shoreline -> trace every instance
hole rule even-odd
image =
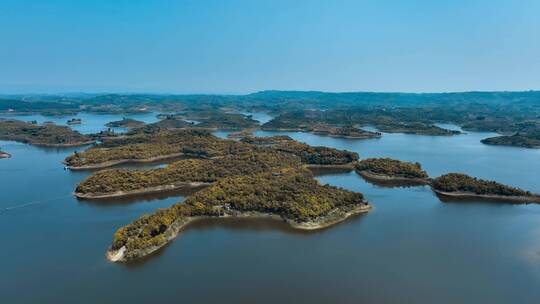
[[[30,141],[11,139],[13,138],[7,139],[1,139],[0,137],[0,140],[11,141],[34,146],[38,147],[49,148],[66,148],[77,147],[94,144],[97,140],[92,140],[83,142],[69,143],[58,144],[48,143],[37,143]]]
[[[79,170],[85,170],[98,169],[105,168],[127,163],[148,163],[156,161],[169,159],[178,157],[187,156],[192,156],[184,153],[174,153],[170,154],[143,159],[126,159],[112,160],[95,164],[90,165],[78,166],[70,166],[64,161],[61,163],[65,164],[68,169],[76,171]]]
[[[131,262],[150,255],[168,244],[176,238],[182,230],[186,228],[188,224],[194,221],[207,218],[224,218],[228,217],[249,218],[269,218],[286,222],[287,224],[296,229],[307,230],[316,230],[326,228],[344,221],[351,216],[368,212],[374,207],[363,200],[362,204],[333,209],[327,214],[311,221],[303,222],[297,222],[292,220],[288,220],[277,214],[252,211],[238,211],[234,210],[226,211],[224,215],[217,217],[206,216],[181,218],[176,220],[165,232],[165,240],[160,244],[147,248],[139,250],[132,257],[126,258],[126,247],[124,246],[117,250],[113,250],[109,247],[106,253],[107,260],[111,262]]]
[[[316,135],[330,137],[334,138],[353,139],[377,139],[382,137],[382,134],[376,134],[356,135],[340,135],[327,133],[323,132],[319,132],[311,131],[311,133]]]
[[[181,182],[173,184],[158,186],[144,188],[135,190],[127,191],[117,191],[110,193],[85,193],[73,192],[72,194],[79,199],[88,199],[86,200],[99,199],[132,196],[144,194],[149,194],[158,193],[186,188],[194,188],[211,185],[213,183],[199,182]]]
[[[470,192],[447,192],[438,190],[432,187],[433,192],[438,195],[445,197],[457,199],[479,199],[484,200],[503,201],[526,204],[529,203],[540,203],[540,196],[508,196],[500,195],[482,194],[478,194]]]
[[[370,179],[375,181],[382,182],[395,182],[412,183],[422,185],[426,185],[430,184],[430,178],[411,178],[400,176],[394,176],[382,174],[374,173],[368,170],[355,170],[359,175],[368,180]]]
[[[351,162],[343,164],[334,164],[336,165],[328,164],[304,164],[305,167],[309,169],[354,169],[356,162],[357,161],[352,161],[354,162]]]

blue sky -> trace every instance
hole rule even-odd
[[[59,92],[69,91],[104,92],[243,93],[267,89],[344,91],[392,91],[425,92],[482,90],[517,90],[540,89],[540,0],[503,1],[493,0],[409,1],[317,1],[213,0],[176,1],[42,0],[1,0],[0,5],[0,93]]]

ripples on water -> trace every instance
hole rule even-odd
[[[205,220],[194,223],[176,240],[155,256],[130,266],[108,263],[104,255],[116,229],[147,213],[182,200],[190,193],[177,193],[106,202],[78,201],[70,195],[76,184],[91,173],[64,171],[60,162],[75,149],[45,149],[2,140],[0,147],[14,155],[10,160],[0,160],[0,209],[16,207],[0,213],[0,228],[3,232],[0,270],[0,292],[3,303],[39,303],[74,302],[82,303],[155,302],[168,303],[175,300],[185,302],[290,303],[369,302],[454,303],[458,302],[535,303],[540,295],[540,205],[509,205],[489,203],[442,203],[427,186],[404,188],[379,187],[366,182],[353,172],[318,176],[319,181],[363,193],[375,207],[373,211],[324,230],[312,232],[296,231],[281,222],[268,220]],[[480,140],[493,134],[472,132],[465,135],[444,137],[386,134],[380,139],[364,140],[341,139],[294,132],[277,132],[314,145],[321,145],[356,151],[363,157],[385,156],[422,163],[430,175],[435,176],[449,172],[463,172],[540,192],[540,150],[481,145]],[[82,129],[92,133],[106,123],[123,117],[84,114]],[[278,133],[258,131],[257,135],[270,135]]]

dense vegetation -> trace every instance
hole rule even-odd
[[[127,128],[134,128],[142,126],[146,124],[144,122],[129,118],[124,117],[122,120],[114,121],[110,122],[105,125],[108,127]]]
[[[300,157],[303,163],[311,165],[339,165],[348,164],[352,162],[357,161],[359,157],[357,153],[345,150],[340,150],[332,148],[320,146],[313,146],[295,141],[281,141],[272,147],[275,150],[292,154]]]
[[[298,159],[286,154],[265,152],[249,152],[233,155],[229,155],[219,158],[210,160],[194,159],[181,160],[173,163],[164,168],[148,170],[138,169],[112,169],[99,171],[90,176],[79,184],[75,191],[82,194],[87,193],[94,193],[105,194],[120,191],[131,191],[160,186],[194,182],[211,183],[222,177],[251,174],[261,172],[268,172],[283,167],[300,168],[300,163]]]
[[[213,157],[239,153],[240,152],[252,150],[252,147],[246,144],[230,141],[220,139],[205,131],[188,129],[188,130],[165,131],[154,134],[134,134],[136,135],[106,141],[101,145],[89,149],[83,152],[76,153],[66,158],[65,163],[70,166],[77,167],[100,164],[106,162],[125,160],[144,160],[179,153],[201,157]]]
[[[434,179],[432,184],[434,189],[445,192],[456,192],[471,193],[481,195],[519,196],[528,196],[533,194],[527,191],[498,183],[494,181],[489,181],[476,178],[464,174],[454,173],[450,173]]]
[[[355,167],[357,171],[368,171],[372,173],[393,177],[416,178],[427,178],[428,176],[426,172],[422,169],[420,163],[413,163],[396,160],[388,158],[368,158],[358,162]]]
[[[185,201],[174,205],[169,208],[158,210],[153,215],[144,216],[130,224],[121,228],[116,232],[111,247],[113,251],[125,246],[127,250],[125,254],[127,259],[137,257],[138,251],[166,244],[166,233],[175,223],[183,218],[201,216],[216,216],[233,211],[247,212],[252,211],[276,214],[285,219],[297,222],[304,222],[316,219],[327,215],[336,208],[343,208],[368,204],[363,201],[363,195],[327,185],[320,185],[309,172],[302,170],[284,169],[279,172],[268,172],[244,176],[239,176],[224,178],[220,180],[215,184],[196,193]]]
[[[11,140],[35,145],[46,146],[74,146],[88,144],[94,141],[92,137],[80,134],[80,133],[64,126],[58,126],[53,124],[41,125],[11,119],[0,119],[0,139],[5,140]]]

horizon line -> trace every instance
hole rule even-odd
[[[360,94],[364,93],[375,94],[409,94],[413,95],[432,94],[455,94],[478,93],[515,93],[536,92],[540,92],[540,89],[508,90],[475,90],[453,91],[335,91],[313,90],[289,89],[285,90],[279,89],[266,89],[245,93],[231,93],[224,92],[220,93],[216,92],[197,92],[190,93],[186,92],[182,93],[178,92],[174,93],[165,91],[149,91],[139,90],[126,91],[122,90],[114,91],[110,91],[106,90],[102,91],[68,91],[46,92],[30,92],[32,91],[21,93],[4,93],[0,92],[0,96],[18,96],[22,95],[33,96],[45,96],[74,95],[78,94],[85,95],[171,95],[184,96],[195,95],[218,96],[246,96],[259,93],[268,92],[310,93],[343,94]]]

